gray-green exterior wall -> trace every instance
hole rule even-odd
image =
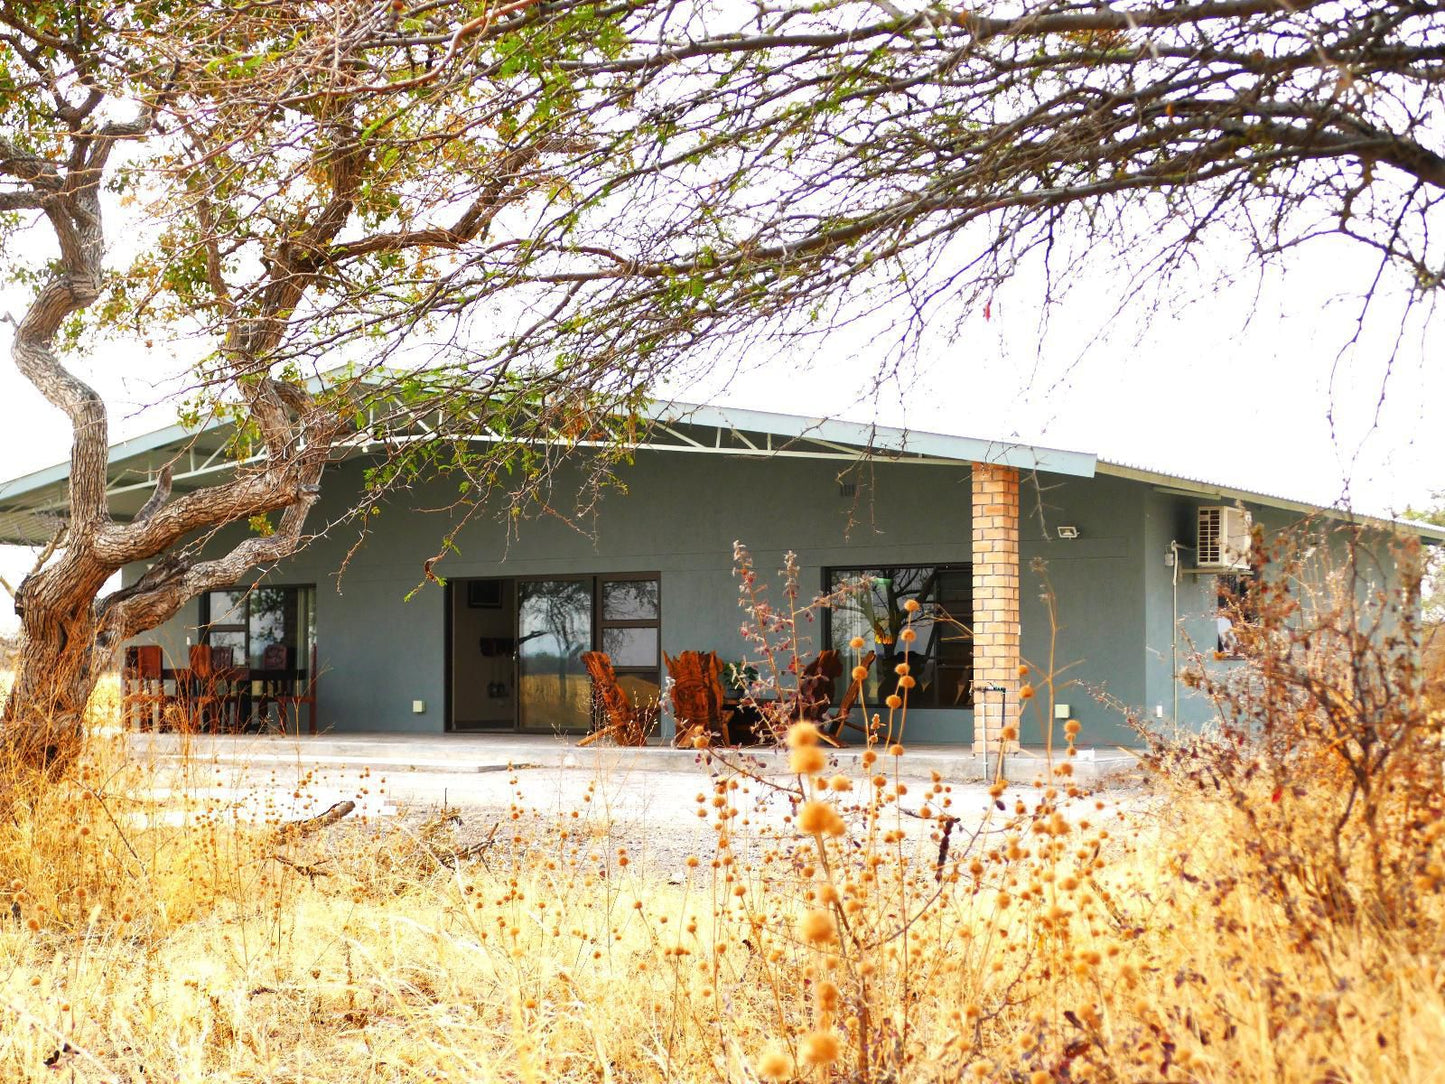
[[[711,648],[730,660],[746,654],[731,556],[734,539],[745,541],[776,602],[782,586],[775,574],[789,548],[799,554],[805,595],[821,590],[825,567],[970,561],[970,490],[968,466],[877,462],[849,475],[862,481],[856,500],[839,496],[840,461],[787,458],[751,459],[645,451],[618,476],[625,490],[610,492],[581,532],[554,515],[516,522],[512,538],[494,516],[480,516],[466,526],[437,572],[450,578],[656,571],[662,575],[662,646],[668,652]],[[1024,658],[1045,673],[1052,647],[1057,696],[1083,724],[1082,745],[1138,745],[1117,704],[1151,716],[1156,704],[1171,713],[1172,574],[1164,560],[1170,538],[1192,542],[1194,500],[1161,494],[1147,484],[1109,477],[1026,476],[1021,495],[1021,614]],[[456,491],[435,483],[383,508],[338,581],[337,570],[356,537],[354,526],[338,525],[268,574],[274,584],[316,584],[320,669],[318,721],[323,730],[441,732],[445,725],[447,616],[443,589],[424,583],[423,565],[452,524],[448,514],[413,511],[448,505]],[[1213,593],[1209,577],[1180,577],[1179,616],[1197,643],[1213,645]],[[908,740],[968,743],[972,735],[972,711],[939,709],[910,715]],[[329,471],[311,522],[318,529],[343,513],[359,490],[361,465],[352,462]],[[144,641],[162,643],[172,659],[184,659],[185,643],[196,638],[200,607],[194,602]],[[1024,745],[1041,742],[1047,714],[1041,700],[1023,719]],[[1196,725],[1207,713],[1208,705],[1181,696],[1181,716]],[[1054,601],[1057,636],[1052,636],[1044,582]],[[1077,540],[1058,540],[1060,523],[1078,527]],[[808,628],[813,650],[822,645],[821,624]],[[553,500],[565,506],[570,492],[562,483]]]

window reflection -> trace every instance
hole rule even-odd
[[[231,589],[208,592],[203,598],[201,640],[215,648],[231,649],[235,664],[265,670],[269,663],[281,662],[276,668],[308,670],[316,637],[315,614],[315,589],[311,587],[261,585],[251,589]]]
[[[614,667],[656,668],[658,664],[658,628],[647,628],[620,627],[603,629],[602,649],[610,658]]]
[[[579,656],[590,648],[592,629],[592,581],[561,580],[557,581],[524,581],[519,584],[518,659],[520,694],[520,723],[523,729],[585,730],[589,727],[591,706],[590,681]]]
[[[610,580],[602,582],[602,616],[605,621],[654,620],[658,619],[659,583],[656,579],[637,579],[633,580]]]
[[[827,575],[830,591],[844,594],[829,612],[829,645],[846,651],[854,637],[864,640],[863,652],[874,651],[878,656],[863,690],[869,703],[876,704],[896,690],[897,676],[893,669],[903,660],[905,646],[916,685],[909,695],[910,706],[936,708],[970,707],[972,678],[972,572],[970,566],[898,566],[831,569]],[[910,646],[901,642],[900,634],[906,625],[912,628],[916,637]],[[916,599],[920,607],[910,618],[905,603]]]

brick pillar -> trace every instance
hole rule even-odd
[[[1019,582],[1019,478],[1017,469],[975,462],[972,467],[972,524],[974,752],[997,752],[1004,723],[1017,723],[1020,655]],[[1016,740],[1004,745],[1005,752],[1018,749]]]

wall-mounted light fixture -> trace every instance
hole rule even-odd
[[[1076,540],[1079,536],[1079,529],[1073,525],[1062,525],[1057,528],[1057,537],[1062,540]]]

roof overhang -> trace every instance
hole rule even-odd
[[[804,458],[846,462],[873,461],[952,466],[973,463],[997,464],[1025,471],[1089,478],[1098,473],[1151,485],[1158,489],[1190,498],[1261,505],[1307,514],[1323,513],[1397,533],[1411,533],[1430,543],[1445,543],[1445,530],[1421,523],[1356,515],[1303,502],[1097,459],[1094,454],[1035,445],[732,407],[659,400],[646,412],[647,432],[634,444],[635,451],[754,458]],[[231,448],[232,423],[219,419],[195,431],[174,425],[113,445],[109,452],[107,486],[112,516],[124,521],[140,510],[165,466],[172,469],[172,491],[180,493],[223,482],[240,467]],[[39,545],[51,540],[68,515],[69,463],[61,463],[0,484],[0,544]],[[429,439],[433,428],[420,418],[413,433],[377,441],[363,435],[337,450],[339,458],[378,453],[386,442]],[[497,434],[482,432],[464,437],[481,443],[501,439]],[[598,448],[602,442],[565,442]]]
[[[675,401],[656,401],[646,413],[647,431],[632,447],[639,452],[716,455],[738,458],[800,458],[852,462],[864,460],[952,466],[977,462],[1090,478],[1096,463],[1092,454],[1029,445],[827,419]],[[123,521],[137,513],[152,491],[163,467],[172,468],[172,492],[181,493],[224,481],[240,467],[231,450],[232,424],[219,420],[195,431],[173,426],[112,445],[109,453],[107,487],[112,515]],[[69,463],[62,463],[0,484],[0,544],[39,545],[53,537],[68,515]],[[376,440],[364,432],[338,448],[338,458],[376,454],[385,444],[430,439],[435,429],[428,418],[418,418],[412,432]],[[458,438],[482,443],[502,439],[497,433],[477,432]],[[559,439],[557,443],[586,448],[603,446],[601,441]]]
[[[682,428],[707,430],[715,435],[709,448],[729,454],[769,455],[791,451],[820,453],[832,458],[857,459],[861,457],[947,464],[988,463],[1021,469],[1090,478],[1095,472],[1095,455],[1022,443],[959,436],[823,418],[814,418],[738,408],[670,401],[657,403],[651,415],[656,428],[676,434]],[[765,438],[757,447],[739,448],[735,442],[752,434]]]
[[[1237,503],[1258,505],[1306,515],[1321,515],[1391,533],[1413,535],[1428,543],[1445,543],[1445,529],[1418,521],[1358,514],[1348,509],[1322,506],[1271,494],[1266,494],[1126,465],[1098,460],[1097,473],[1151,485],[1161,492],[1193,499],[1232,504]]]

